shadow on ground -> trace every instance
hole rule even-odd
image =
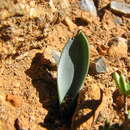
[[[48,110],[48,113],[44,120],[45,121],[38,124],[41,125],[49,130],[54,130],[58,128],[63,126],[64,123],[61,117],[58,106],[57,90],[56,85],[56,79],[53,78],[51,73],[55,68],[51,63],[51,62],[43,57],[43,54],[37,53],[35,57],[34,57],[32,61],[31,66],[26,72],[27,75],[32,78],[32,83],[39,93],[39,97],[41,104],[42,102],[43,108],[44,108]]]
[[[92,111],[87,114],[82,116],[77,120],[76,119],[73,123],[72,129],[76,129],[77,128],[82,124],[88,120],[93,116],[94,116],[97,109],[100,105],[102,101],[103,95],[103,91],[100,89],[101,96],[99,100],[88,100],[84,102],[79,106],[78,111],[81,109],[88,108],[92,110]]]
[[[42,104],[43,108],[47,109],[48,111],[48,113],[43,121],[44,122],[39,122],[39,126],[40,125],[49,130],[56,130],[62,128],[60,129],[65,130],[69,129],[71,128],[66,128],[67,124],[66,125],[66,121],[61,114],[62,114],[59,108],[57,92],[57,88],[56,79],[54,78],[53,77],[51,73],[56,69],[56,67],[52,65],[50,61],[44,58],[43,54],[39,53],[37,53],[35,57],[33,59],[30,67],[25,73],[32,79],[32,83],[39,93],[39,99]],[[86,115],[83,116],[79,119],[74,122],[75,127],[77,127],[81,124],[85,122],[92,116],[93,116],[96,110],[101,103],[102,101],[103,93],[101,89],[101,96],[99,100],[90,100],[86,101],[81,105],[79,109],[87,108],[92,109],[92,111]],[[99,130],[103,130],[104,126],[100,126]]]
[[[56,69],[56,67],[52,65],[52,63],[48,60],[44,58],[43,54],[39,53],[37,53],[35,57],[33,59],[30,67],[25,73],[32,79],[32,83],[39,93],[39,99],[42,104],[43,108],[47,109],[48,111],[48,113],[43,121],[38,124],[49,130],[55,130],[59,128],[65,128],[65,130],[70,129],[65,127],[69,124],[67,124],[66,121],[62,115],[62,114],[59,108],[57,92],[57,88],[56,79],[54,79],[51,73],[52,72]],[[80,109],[87,108],[87,107],[93,110],[91,111],[93,112],[89,113],[80,119],[76,121],[76,126],[78,126],[89,119],[94,113],[100,104],[102,100],[102,96],[101,97],[99,100],[95,101],[88,101],[81,105],[80,108]],[[101,95],[102,95],[102,91],[101,90]]]

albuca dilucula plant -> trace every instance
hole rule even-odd
[[[113,75],[113,77],[115,81],[117,86],[120,90],[123,95],[124,93],[124,95],[127,99],[130,95],[130,82],[126,82],[126,80],[124,76],[125,75],[120,74],[120,75],[116,72],[114,72]],[[130,105],[129,103],[128,105],[126,101],[126,105],[127,110],[126,110],[128,115],[128,119],[130,119]]]
[[[76,101],[84,79],[86,74],[88,73],[89,63],[89,45],[86,37],[81,31],[79,32],[78,32],[76,36],[68,41],[63,50],[59,61],[57,75],[57,81],[58,87],[57,85],[59,103],[60,105],[65,104],[66,111],[65,113],[69,115],[69,114],[73,112],[75,107]]]

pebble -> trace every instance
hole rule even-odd
[[[30,10],[29,14],[30,18],[35,18],[39,17],[39,13],[40,15],[39,11],[40,12],[37,8],[30,8]]]
[[[20,107],[22,103],[22,101],[20,97],[10,94],[7,94],[6,97],[6,101],[10,102],[14,107]]]
[[[102,45],[100,46],[98,46],[97,49],[100,55],[105,55],[107,52],[108,46]]]
[[[114,24],[115,23],[120,25],[124,23],[123,22],[121,18],[117,16],[115,16],[114,20]]]
[[[4,20],[10,17],[10,13],[6,10],[4,10],[0,12],[0,17],[3,21]]]
[[[27,122],[23,116],[21,119],[21,116],[15,120],[15,126],[17,126],[17,129],[20,130],[24,130],[29,129],[29,124],[27,123],[28,121]]]
[[[107,71],[107,68],[105,63],[103,57],[100,57],[97,59],[92,63],[90,65],[89,73],[92,74],[98,74],[103,73]]]
[[[95,15],[93,16],[97,16],[97,11],[95,6],[93,0],[81,0],[80,3],[80,8],[83,10],[90,12],[90,14]]]
[[[24,15],[26,13],[26,9],[30,7],[28,6],[27,5],[22,3],[19,3],[15,5],[14,9],[12,9],[12,13],[14,13],[14,15]]]
[[[51,54],[56,63],[57,64],[58,64],[60,59],[60,55],[61,55],[59,51],[53,50],[52,49]]]
[[[63,9],[68,9],[70,7],[70,3],[69,0],[61,0],[63,1],[59,0],[49,0],[49,4],[51,8],[51,9],[53,12],[57,11],[57,7],[56,9],[57,5],[58,3],[58,6],[61,8],[59,9],[65,10]],[[65,12],[64,11],[64,13],[65,13]]]
[[[130,16],[130,5],[123,2],[116,1],[112,1],[110,5],[110,8],[114,11],[120,14],[127,15],[125,16]]]
[[[86,24],[91,23],[92,23],[93,19],[90,13],[88,12],[82,11],[81,14],[81,18]]]
[[[52,12],[55,12],[56,10],[53,0],[50,0],[49,3],[49,4],[51,8]]]
[[[65,19],[65,23],[68,27],[70,31],[74,31],[76,28],[77,27],[72,21],[69,17],[66,17]]]
[[[109,49],[108,50],[108,55],[112,57],[119,58],[126,58],[127,56],[127,52],[128,48],[127,44],[127,40],[121,37],[117,37],[108,42]]]

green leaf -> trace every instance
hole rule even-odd
[[[113,75],[113,77],[115,81],[117,86],[123,94],[125,93],[125,89],[124,88],[121,84],[120,79],[120,75],[116,72],[114,72]]]
[[[80,90],[85,76],[88,71],[89,63],[89,47],[88,42],[85,36],[82,32],[80,32],[72,39],[70,39],[64,48],[61,54],[60,60],[58,66],[58,74],[57,78],[58,90],[59,102],[60,104],[64,103],[65,99],[65,98],[73,100],[74,99],[75,99],[79,91]]]
[[[113,75],[113,77],[116,83],[117,87],[121,88],[120,87],[120,82],[119,81],[120,77],[118,73],[116,72],[114,72]]]
[[[120,80],[120,85],[124,94],[127,95],[128,87],[127,89],[127,84],[125,80],[125,77],[122,75],[120,75],[120,79],[119,82]]]
[[[117,86],[123,94],[127,96],[130,95],[130,83],[127,83],[125,79],[124,75],[121,74],[120,76],[117,72],[114,72],[113,75],[113,77],[115,81]]]
[[[128,111],[128,119],[130,119],[130,111]]]
[[[127,96],[130,95],[130,83],[128,83],[126,84],[127,88]]]

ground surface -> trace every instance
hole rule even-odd
[[[111,75],[114,71],[118,71],[124,74],[128,78],[130,78],[130,50],[123,47],[116,50],[117,54],[107,51],[110,47],[108,44],[114,37],[124,37],[128,42],[126,47],[130,47],[130,19],[127,17],[115,15],[107,5],[111,2],[108,0],[101,0],[99,3],[95,2],[98,10],[98,17],[93,17],[88,13],[79,9],[79,0],[63,0],[62,2],[59,0],[54,0],[54,3],[49,5],[49,0],[0,0],[0,130],[55,130],[66,130],[72,128],[72,129],[87,130],[97,130],[104,124],[105,120],[109,121],[111,125],[117,124],[121,125],[125,123],[124,110],[124,102],[123,98],[117,90]],[[100,74],[94,74],[90,71],[85,81],[83,90],[81,90],[76,111],[73,117],[71,125],[66,124],[63,118],[61,118],[57,107],[56,80],[56,72],[53,59],[51,53],[52,50],[61,51],[68,39],[74,36],[78,30],[82,30],[86,35],[90,44],[90,61],[93,62],[96,58],[103,57],[104,60],[107,67],[107,72]]]

